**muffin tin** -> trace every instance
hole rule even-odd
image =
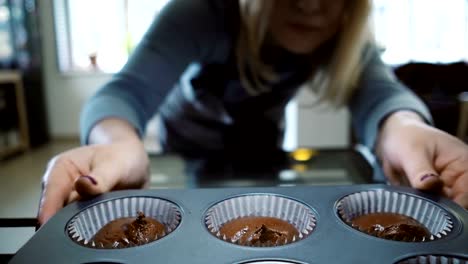
[[[11,263],[35,263],[39,260],[49,263],[222,263],[230,264],[257,263],[267,264],[280,263],[286,264],[343,263],[468,263],[468,212],[449,200],[407,188],[379,185],[349,185],[345,186],[318,186],[251,188],[130,190],[107,193],[91,200],[73,203],[64,208],[51,219],[17,252]],[[218,207],[231,201],[240,201],[232,203],[240,215],[276,215],[294,222],[296,218],[291,216],[295,210],[308,216],[304,236],[290,244],[273,247],[253,247],[237,245],[219,238],[213,232],[213,221],[232,218],[231,213],[224,210],[225,217],[212,217]],[[161,218],[171,226],[166,235],[151,243],[136,247],[120,249],[98,249],[85,242],[105,221],[134,214],[141,209],[154,218]],[[342,212],[368,212],[392,211],[418,217],[420,221],[431,226],[434,236],[428,242],[402,242],[386,240],[367,235],[349,226]],[[272,200],[299,205],[295,209],[270,209],[277,206]],[[362,202],[345,210],[342,204],[349,204],[349,197],[358,197]],[[154,204],[162,204],[171,210],[170,214],[159,211],[161,207]],[[258,198],[262,201],[256,203],[244,202]],[[78,219],[82,219],[80,229],[77,224]],[[375,196],[386,198],[373,200]],[[301,220],[295,224],[302,225]]]

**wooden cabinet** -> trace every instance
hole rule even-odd
[[[458,126],[457,135],[460,139],[466,141],[464,142],[468,143],[468,92],[464,92],[459,95],[460,107],[460,116]]]
[[[0,110],[1,116],[0,121],[0,125],[3,123],[0,130],[0,160],[10,155],[18,152],[27,150],[29,147],[29,137],[26,106],[25,105],[22,77],[18,71],[9,70],[7,71],[0,71]]]

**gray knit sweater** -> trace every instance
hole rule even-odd
[[[125,66],[85,104],[81,118],[81,143],[86,144],[89,133],[94,124],[107,117],[117,117],[127,120],[142,134],[147,121],[158,112],[162,119],[160,135],[163,146],[167,149],[189,155],[203,155],[199,153],[214,153],[230,147],[239,148],[259,146],[265,150],[279,145],[284,107],[307,77],[310,70],[310,58],[305,59],[276,47],[265,47],[265,60],[274,66],[281,78],[270,85],[272,91],[255,96],[248,95],[240,83],[234,55],[234,46],[239,27],[239,9],[237,0],[172,0],[157,17]],[[376,48],[370,45],[366,53],[371,57],[366,62],[359,86],[349,102],[354,127],[358,140],[372,149],[375,142],[379,124],[387,115],[395,111],[405,109],[417,112],[429,122],[431,118],[427,109],[417,97],[395,79],[390,69],[383,64]]]

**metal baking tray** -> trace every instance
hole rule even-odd
[[[316,186],[252,188],[172,189],[129,190],[106,193],[91,200],[72,203],[60,211],[43,226],[36,233],[15,255],[10,263],[180,263],[230,263],[389,263],[396,263],[410,257],[432,255],[451,256],[462,259],[468,259],[468,212],[448,199],[406,188],[383,185],[348,185],[344,186]],[[239,246],[219,239],[209,232],[205,224],[205,214],[210,207],[229,198],[253,194],[261,194],[276,195],[292,199],[310,207],[316,216],[316,226],[312,233],[302,240],[282,246],[263,248]],[[67,225],[72,218],[80,212],[94,205],[110,200],[134,196],[155,197],[172,202],[180,208],[181,216],[180,224],[173,232],[158,240],[142,246],[122,249],[99,249],[87,248],[72,241],[67,232]],[[358,192],[381,189],[405,194],[423,199],[444,209],[453,222],[452,230],[444,238],[427,242],[402,242],[385,240],[367,235],[351,227],[342,221],[337,212],[337,202],[345,196]]]

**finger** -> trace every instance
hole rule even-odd
[[[71,190],[71,184],[68,186],[64,184],[61,186],[56,184],[54,188],[49,188],[49,186],[45,186],[41,200],[41,203],[38,215],[38,221],[40,225],[44,224],[56,213],[64,206],[66,199],[66,192]]]
[[[455,196],[454,201],[461,206],[466,209],[468,209],[468,192],[464,192],[466,193],[462,193]]]
[[[116,166],[108,162],[104,162],[106,163],[101,163],[94,167],[88,175],[84,175],[76,179],[74,186],[79,196],[86,198],[92,197],[112,190],[117,184],[121,178],[122,174],[120,169]]]
[[[389,162],[384,161],[382,166],[384,173],[391,184],[396,186],[400,186],[405,185],[405,182],[401,176],[401,173],[399,173],[393,169]]]
[[[79,197],[83,197],[88,198],[99,194],[104,192],[101,187],[97,187],[98,182],[97,181],[94,177],[88,175],[84,175],[77,178],[74,184],[74,187],[76,191],[76,197],[74,194],[74,197],[70,197],[70,199],[74,199]]]
[[[411,159],[407,159],[402,161],[402,166],[403,170],[409,181],[411,186],[417,189],[431,191],[435,191],[440,192],[443,186],[443,183],[439,177],[437,172],[433,167],[431,160],[427,155],[416,154],[411,157]]]
[[[468,171],[466,171],[460,175],[454,183],[452,189],[452,190],[454,197],[454,201],[456,202],[465,208],[468,208]]]
[[[66,203],[69,204],[67,203],[71,203],[80,199],[81,198],[79,194],[78,194],[76,190],[75,190],[70,193]]]
[[[444,186],[442,192],[443,195],[448,198],[453,199],[454,197],[452,189],[450,187]]]
[[[452,178],[456,179],[453,181],[452,188],[455,194],[459,193],[468,192],[468,167],[465,168],[461,166],[459,168],[457,165],[457,168],[453,170],[458,172],[459,173],[454,172],[453,174],[456,175]]]
[[[73,163],[67,161],[62,159],[53,159],[45,172],[43,187],[38,214],[38,221],[40,225],[44,224],[59,210],[63,207],[68,198],[69,193],[73,190],[73,178],[77,177],[80,173]]]

